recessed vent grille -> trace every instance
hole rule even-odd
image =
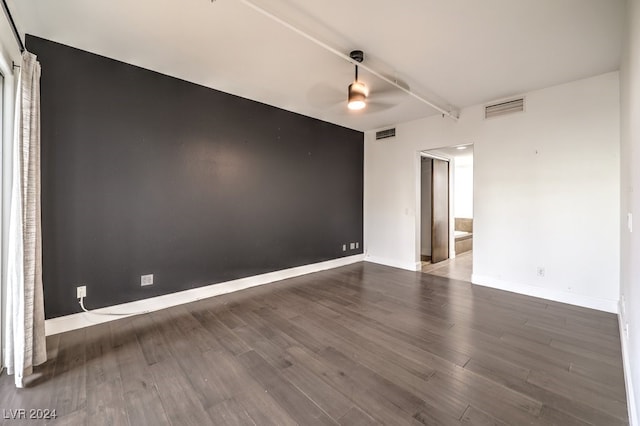
[[[491,105],[485,106],[485,118],[491,118],[524,111],[524,98],[519,98]]]
[[[384,139],[386,138],[395,137],[396,135],[396,130],[395,128],[392,128],[388,129],[376,132],[376,140]]]

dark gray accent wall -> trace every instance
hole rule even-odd
[[[87,284],[87,305],[92,309],[359,253],[362,249],[342,251],[342,244],[363,241],[363,133],[252,101],[32,36],[27,36],[27,47],[41,62],[43,272],[46,318],[79,312],[75,286]],[[140,275],[154,274],[154,286],[140,287]]]

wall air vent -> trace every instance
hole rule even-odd
[[[389,129],[383,130],[376,132],[376,140],[384,139],[386,138],[395,137],[396,135],[396,130],[395,128],[391,128]]]
[[[485,106],[485,119],[496,117],[518,112],[524,112],[524,98],[519,98],[501,102],[491,105]]]

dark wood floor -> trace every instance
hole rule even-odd
[[[14,390],[11,377],[0,377],[0,406],[3,410],[26,408],[57,409],[56,424],[189,425],[222,424],[260,425],[373,424],[403,425],[407,424],[614,425],[628,424],[617,320],[613,315],[476,286],[442,277],[399,270],[368,263],[360,263],[149,314],[48,337],[50,361],[38,369],[39,374],[28,389]]]
[[[455,258],[452,258],[433,264],[429,262],[422,262],[421,268],[422,272],[434,275],[470,282],[472,274],[472,251],[468,251],[460,254],[457,254]]]

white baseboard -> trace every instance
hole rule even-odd
[[[367,255],[364,259],[365,261],[378,264],[407,270],[412,271],[417,271],[421,270],[421,262],[404,262],[391,259],[382,258],[374,256]]]
[[[631,369],[629,351],[628,349],[629,343],[624,329],[625,319],[622,314],[622,304],[620,306],[618,317],[619,328],[621,344],[624,373],[626,389],[628,413],[629,417],[630,426],[640,426],[638,419],[638,407],[636,406],[636,402]]]
[[[472,274],[471,280],[473,284],[499,289],[522,294],[568,304],[594,309],[611,313],[618,313],[618,301],[598,298],[547,288],[518,283],[501,280],[476,274]]]
[[[196,301],[202,299],[229,293],[273,282],[360,262],[364,260],[364,255],[360,254],[292,268],[210,285],[131,302],[94,310],[90,313],[83,312],[50,319],[45,321],[45,330],[47,336],[115,320],[140,313],[145,313]],[[105,311],[122,315],[112,316],[104,315]],[[126,314],[133,312],[136,314]]]

